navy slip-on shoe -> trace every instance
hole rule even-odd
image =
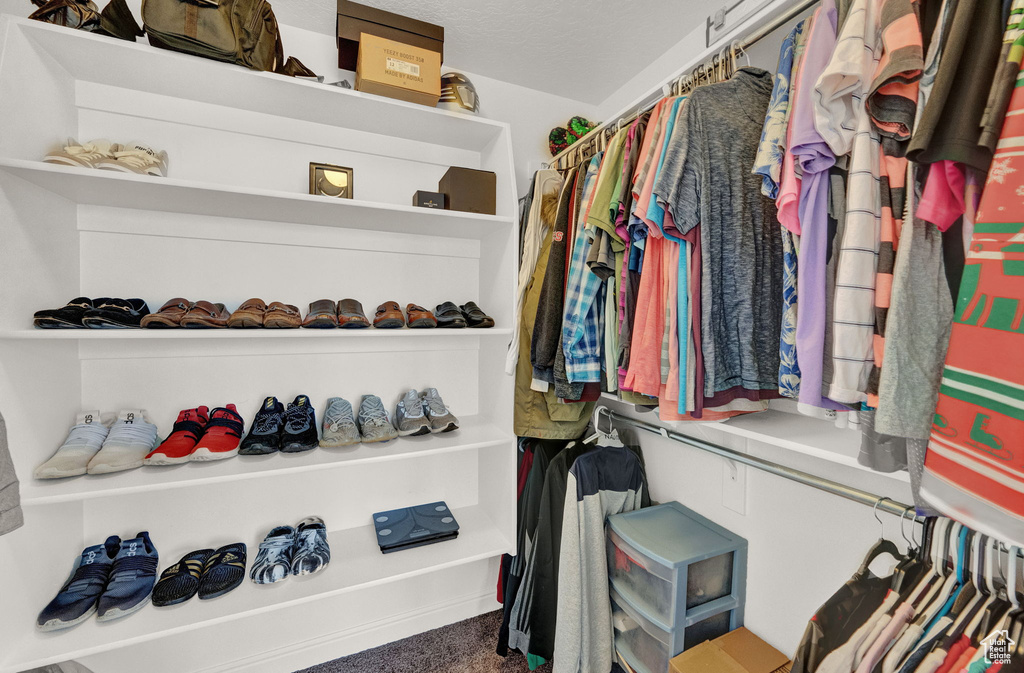
[[[109,578],[114,560],[118,552],[121,540],[118,536],[110,536],[104,544],[87,547],[76,561],[69,577],[56,596],[39,614],[36,625],[40,631],[54,631],[72,627],[88,619],[97,610],[97,601],[103,593]]]

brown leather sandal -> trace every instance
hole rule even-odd
[[[202,300],[195,303],[192,307],[181,319],[181,326],[187,328],[226,328],[230,315],[223,303],[213,303]]]
[[[375,328],[390,329],[405,327],[405,319],[400,306],[396,301],[388,301],[381,304],[377,309],[373,323]]]
[[[305,318],[302,322],[302,327],[307,328],[333,328],[337,327],[337,315],[334,301],[326,299],[312,302],[309,306],[309,310]]]
[[[141,327],[146,328],[179,328],[182,319],[194,304],[187,299],[178,297],[168,300],[157,312],[149,314],[142,318]]]
[[[268,306],[264,319],[264,327],[269,328],[297,328],[301,326],[302,320],[301,314],[297,306],[275,301]]]
[[[263,300],[258,298],[251,298],[240,305],[231,315],[227,322],[228,328],[254,328],[263,327],[267,306]]]
[[[348,329],[369,327],[370,323],[364,312],[363,308],[360,302],[351,298],[339,300],[337,304],[338,327]]]
[[[424,307],[410,303],[407,305],[406,310],[408,317],[408,324],[410,328],[433,328],[437,327],[437,321],[433,313]]]

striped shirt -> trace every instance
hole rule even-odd
[[[854,0],[830,61],[815,87],[815,126],[836,155],[850,154],[846,224],[839,250],[833,316],[833,377],[828,397],[838,402],[851,403],[865,401],[868,380],[873,362],[874,304],[875,278],[880,238],[881,217],[880,180],[880,138],[868,115],[865,102],[880,62],[882,49],[879,0]]]
[[[924,66],[922,36],[917,0],[882,0],[880,25],[883,49],[866,106],[881,140],[880,175],[881,209],[880,245],[875,287],[874,364],[868,382],[868,404],[873,407],[878,407],[878,389],[885,348],[885,328],[891,297],[896,252],[902,227],[906,195],[907,160],[905,156],[916,114],[919,84]]]

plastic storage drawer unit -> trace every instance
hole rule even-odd
[[[666,504],[612,516],[608,519],[607,542],[608,565],[611,584],[623,601],[663,631],[671,632],[681,628],[700,630],[707,620],[717,615],[728,614],[729,630],[742,626],[746,573],[747,541],[674,501]]]
[[[731,612],[717,614],[687,629],[670,632],[661,628],[630,606],[615,590],[611,589],[610,595],[613,618],[615,648],[619,656],[627,662],[636,673],[668,673],[670,660],[684,650],[708,640],[712,640],[728,632],[731,624]]]

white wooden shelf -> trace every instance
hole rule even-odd
[[[385,136],[481,152],[509,127],[505,123],[293,78],[272,73],[252,71],[242,67],[154,48],[145,42],[133,43],[25,19],[15,19],[11,22],[76,80],[107,85],[231,108],[258,112]]]
[[[356,329],[268,329],[264,328],[244,329],[33,329],[0,331],[0,340],[36,340],[102,342],[190,341],[215,340],[219,341],[278,340],[283,339],[306,340],[333,340],[340,343],[349,340],[364,342],[380,339],[388,340],[441,338],[461,340],[482,337],[509,337],[512,332],[510,328],[464,329],[435,328],[421,329],[404,328],[396,329],[376,329],[372,328]]]
[[[514,550],[514,543],[507,540],[481,506],[453,509],[461,528],[457,539],[387,554],[380,553],[372,525],[329,531],[328,539],[332,549],[332,563],[319,574],[303,578],[292,577],[273,585],[256,585],[247,579],[242,585],[224,597],[209,601],[192,600],[169,608],[157,608],[149,604],[135,614],[115,622],[101,624],[92,619],[66,632],[42,633],[36,631],[13,647],[3,649],[12,656],[4,662],[9,670],[16,671],[78,658],[117,648],[184,633],[301,604],[493,557]],[[160,570],[177,561],[188,549],[161,549],[158,537],[153,539],[161,554]],[[250,531],[248,538],[250,565],[265,531]],[[196,547],[205,543],[197,538]]]
[[[22,502],[26,505],[39,505],[117,496],[244,480],[275,478],[282,475],[343,468],[357,464],[405,459],[456,452],[489,449],[493,447],[507,447],[515,438],[481,416],[460,419],[460,428],[455,431],[415,437],[400,437],[387,443],[367,444],[335,448],[320,448],[300,453],[277,453],[264,456],[238,456],[220,461],[191,462],[175,466],[144,466],[134,470],[102,475],[85,475],[63,479],[39,480],[29,477],[23,480],[21,490]]]
[[[861,442],[861,434],[858,430],[837,428],[829,421],[769,409],[761,413],[736,417],[714,426],[722,431],[844,466],[886,477],[906,483],[910,483],[909,474],[905,471],[886,473],[878,472],[859,463],[858,458]]]
[[[910,483],[909,474],[905,471],[889,473],[878,472],[859,463],[858,458],[861,442],[861,434],[858,430],[837,428],[832,422],[797,414],[771,409],[766,411],[738,416],[722,421],[694,422],[674,422],[664,424],[674,429],[690,427],[703,428],[741,437],[798,454],[812,457],[827,462],[885,477],[905,483]],[[602,393],[602,399],[620,402],[613,394]],[[653,418],[639,416],[640,420],[659,423],[656,415],[652,413]]]
[[[480,214],[294,193],[214,184],[170,177],[163,178],[0,157],[0,170],[23,179],[80,205],[91,205],[187,214],[412,234],[478,239],[512,223],[512,218]]]

